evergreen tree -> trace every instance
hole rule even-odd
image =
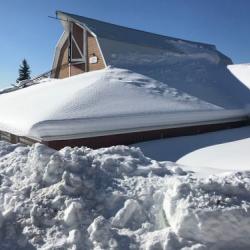
[[[22,62],[22,63],[19,68],[19,76],[17,80],[17,82],[24,80],[30,79],[30,67],[27,62],[25,58]]]

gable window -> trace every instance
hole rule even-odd
[[[69,50],[68,59],[69,63],[85,63],[86,59],[86,30],[84,29],[79,25],[75,23],[71,22],[70,21],[69,34]]]

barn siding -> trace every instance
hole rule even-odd
[[[77,25],[75,24],[73,24],[73,35],[75,39],[80,50],[83,51],[84,47],[83,49],[83,42],[84,44],[83,37],[83,29]],[[72,49],[72,54],[73,58],[79,58],[81,57],[76,47],[73,46],[75,44],[73,43],[72,43],[73,48]]]
[[[60,149],[66,146],[72,146],[70,147],[79,146],[87,146],[93,148],[97,148],[110,146],[117,145],[127,145],[143,141],[173,137],[189,135],[194,135],[196,134],[217,131],[224,129],[237,128],[237,127],[248,126],[250,125],[250,119],[246,119],[238,121],[231,122],[227,122],[216,124],[200,125],[184,127],[163,129],[159,130],[143,131],[121,134],[117,134],[87,138],[83,138],[67,140],[48,141],[38,141],[40,142],[52,148]],[[35,140],[30,138],[17,136],[6,132],[0,131],[0,140],[7,141],[13,143],[21,143],[31,145],[37,142],[39,142]]]
[[[69,140],[65,140],[51,141],[47,142],[48,146],[55,149],[60,149],[66,146],[72,146],[70,147],[81,146],[86,146],[92,148],[96,148],[107,147],[117,145],[128,145],[144,141],[181,136],[194,135],[202,133],[217,131],[225,129],[235,128],[248,125],[250,124],[250,120],[241,120],[243,121],[227,122],[218,124],[200,125],[184,127],[174,128],[170,128],[158,130],[144,131],[136,132],[121,134],[117,134],[87,138],[82,138]]]
[[[83,63],[81,64],[77,64],[73,65],[72,63],[71,68],[71,76],[72,76],[86,72],[85,71],[85,64]]]
[[[70,67],[70,72],[71,76],[72,76],[83,73],[87,71],[92,71],[101,69],[105,68],[105,64],[100,50],[97,43],[96,38],[93,36],[88,32],[87,33],[87,61],[88,63],[86,68],[84,63],[78,64],[76,64],[72,63]],[[56,68],[54,77],[60,79],[64,78],[69,77],[68,55],[68,40],[66,40],[66,41],[62,47],[59,57],[57,66]],[[82,34],[83,34],[78,26],[74,25],[74,36],[81,50],[82,48],[83,50],[83,39]],[[89,58],[94,55],[97,56],[97,63],[93,64],[89,64]],[[77,56],[78,52],[76,48],[74,46],[72,52],[73,56]]]
[[[98,60],[96,64],[90,64],[89,62],[88,69],[90,71],[92,71],[101,69],[105,68],[104,60],[103,59],[100,50],[96,41],[95,37],[93,37],[88,31],[88,58],[89,58],[94,55],[97,56]]]
[[[68,40],[66,40],[66,41],[62,47],[59,57],[58,62],[56,69],[55,78],[59,78],[59,79],[68,77],[69,76],[68,59]]]
[[[57,78],[61,79],[69,77],[69,73],[68,56],[68,41],[66,41],[61,50],[58,62],[58,65],[56,69],[55,78]],[[70,68],[71,72],[71,76],[73,76],[79,74],[84,73],[85,69],[85,64],[83,63],[81,64],[71,64]]]
[[[81,51],[83,51],[83,29],[82,29],[77,25],[73,24],[73,34],[76,41]],[[85,63],[77,64],[72,63],[70,67],[71,67],[71,76],[72,76],[86,72],[85,71]],[[72,54],[73,58],[81,57],[76,47],[72,46]]]

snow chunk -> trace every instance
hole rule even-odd
[[[69,235],[67,239],[68,244],[73,244],[71,245],[75,244],[78,244],[80,242],[81,238],[81,232],[78,230],[73,229],[73,231],[72,229],[69,233]]]
[[[64,218],[63,218],[65,223],[69,226],[73,226],[78,224],[82,222],[81,221],[82,215],[81,216],[82,210],[83,208],[81,203],[79,202],[73,202],[68,206],[64,212]]]
[[[113,225],[118,228],[125,228],[127,227],[132,228],[140,226],[141,223],[146,220],[146,217],[137,201],[132,199],[128,199],[125,203],[123,208],[120,209],[116,214],[112,221],[112,225]]]
[[[190,239],[198,242],[202,242],[210,247],[227,249],[233,249],[246,248],[250,247],[249,235],[250,225],[250,173],[237,173],[226,176],[211,177],[204,180],[196,180],[191,178],[175,179],[169,183],[169,187],[166,193],[164,203],[164,210],[167,220],[174,232],[184,238]]]
[[[115,232],[112,231],[111,228],[110,224],[104,217],[100,216],[98,217],[97,217],[89,227],[88,230],[87,230],[90,236],[90,239],[93,243],[96,248],[98,247],[98,249],[114,249],[116,248],[118,244],[116,240],[114,238]]]

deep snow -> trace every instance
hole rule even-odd
[[[49,136],[62,136],[73,135],[111,130],[129,128],[135,128],[139,126],[145,126],[166,124],[171,118],[175,121],[181,118],[184,111],[200,111],[221,110],[214,105],[206,103],[188,95],[180,93],[176,90],[168,87],[168,86],[142,75],[127,70],[107,68],[106,69],[79,75],[67,79],[50,81],[9,93],[0,96],[0,112],[1,118],[0,125],[0,129],[20,135],[42,138]],[[174,112],[180,112],[180,115],[173,113]]]
[[[223,172],[228,171],[239,171],[250,170],[250,157],[249,153],[250,141],[250,134],[248,134],[248,138],[220,144],[207,147],[201,148],[190,153],[178,159],[177,163],[188,166],[199,168],[212,168],[218,170],[222,170]]]
[[[247,93],[245,86],[233,76],[227,68],[227,65],[232,64],[232,60],[222,53],[217,50],[215,45],[189,41],[176,38],[159,35],[123,27],[76,15],[59,11],[57,14],[63,19],[69,19],[82,24],[90,29],[96,36],[103,56],[107,65],[117,68],[128,69],[159,81],[181,92],[197,97],[199,99],[227,109],[240,109],[250,102],[250,93]],[[57,66],[60,45],[56,52],[53,68]],[[69,30],[64,21],[62,23],[65,32],[63,38],[67,37]],[[63,39],[58,40],[63,42]]]
[[[182,126],[186,124],[198,124],[203,123],[207,124],[219,120],[243,119],[249,112],[244,105],[240,108],[228,109],[211,104],[170,87],[168,85],[145,76],[128,70],[108,67],[102,70],[87,73],[60,80],[52,80],[38,84],[12,92],[0,95],[0,130],[5,131],[22,136],[32,137],[45,140],[81,138],[102,135],[106,135],[112,133],[121,133],[160,128]]]
[[[131,44],[99,38],[99,41],[106,61],[108,65],[113,65],[119,68],[125,68],[152,78],[169,86],[176,89],[181,92],[197,97],[199,99],[227,109],[241,108],[248,104],[250,99],[250,94],[248,90],[230,71],[227,67],[228,64],[232,64],[231,60],[216,50],[207,48],[196,44],[192,44],[182,41],[166,41],[174,47],[173,49],[163,50]]]
[[[181,169],[177,164],[169,162],[158,162],[144,156],[139,148],[119,146],[95,150],[84,148],[65,148],[59,151],[52,150],[44,145],[36,144],[31,147],[19,144],[15,145],[0,141],[0,174],[1,178],[0,195],[0,249],[149,249],[180,249],[184,250],[199,249],[249,249],[250,245],[249,235],[250,225],[250,176],[248,172],[226,174],[219,176],[212,176],[201,179],[195,177]]]
[[[250,160],[249,155],[250,139],[250,126],[247,126],[239,128],[231,129],[201,134],[171,138],[167,138],[159,140],[148,141],[135,144],[132,146],[140,147],[143,153],[147,156],[160,161],[164,161],[168,160],[176,162],[181,165],[183,169],[192,171],[199,176],[204,176],[232,171],[241,171],[250,170],[249,164]]]

